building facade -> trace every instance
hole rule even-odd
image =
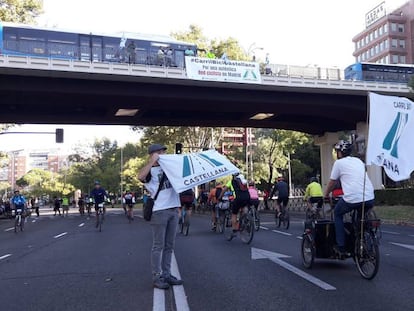
[[[370,11],[366,13],[365,20],[365,24],[366,28],[352,39],[355,45],[354,55],[356,62],[364,62],[388,64],[414,64],[414,0],[410,0],[400,7],[396,9],[389,10],[384,1]]]

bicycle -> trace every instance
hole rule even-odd
[[[231,227],[231,212],[229,206],[230,208],[230,202],[225,200],[220,202],[216,204],[215,208],[216,212],[216,231],[217,229],[219,233],[224,233],[226,227]]]
[[[127,204],[128,208],[127,213],[127,217],[130,224],[134,219],[133,212],[133,203],[129,203]]]
[[[281,227],[285,229],[286,230],[288,230],[290,225],[290,219],[288,207],[284,205],[282,201],[279,206],[280,206],[280,209],[279,216],[277,212],[276,211],[275,218],[275,222],[277,227]]]
[[[253,239],[255,229],[254,228],[254,221],[251,215],[248,211],[248,207],[246,205],[244,208],[240,209],[238,216],[238,229],[237,231],[242,242],[246,244],[250,244]],[[225,227],[227,231],[225,235],[226,239],[230,242],[233,238],[233,230],[231,222],[231,215],[229,216],[230,220],[228,224],[227,222]]]
[[[99,203],[98,205],[97,203],[98,210],[97,217],[97,221],[96,226],[101,233],[102,229],[102,225],[104,220],[104,203]]]
[[[259,231],[260,227],[260,220],[259,213],[255,206],[254,205],[250,205],[252,206],[249,206],[249,210],[248,211],[252,218],[254,223],[254,227],[255,231]]]
[[[190,215],[188,214],[186,206],[184,205],[181,209],[181,216],[179,221],[180,227],[180,233],[186,235],[184,236],[188,236],[190,224]]]
[[[372,209],[368,209],[365,213],[363,223],[361,220],[361,208],[348,213],[350,221],[344,221],[346,236],[346,242],[345,244],[346,252],[345,256],[339,254],[335,251],[334,246],[336,242],[335,235],[335,225],[333,221],[327,220],[315,220],[310,224],[305,224],[305,230],[302,237],[301,251],[302,255],[302,260],[304,267],[309,269],[312,267],[315,258],[334,259],[340,259],[353,258],[356,264],[358,271],[363,278],[370,280],[375,277],[379,269],[380,258],[379,249],[379,237],[376,233],[380,233],[380,227],[381,221],[376,216]]]
[[[24,226],[25,218],[23,214],[24,214],[24,210],[22,209],[16,209],[15,222],[14,228],[14,232],[17,233],[20,228],[21,233],[23,230],[24,232]]]

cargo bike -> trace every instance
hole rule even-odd
[[[301,251],[302,259],[304,267],[309,269],[313,266],[315,258],[324,259],[329,259],[344,260],[348,258],[352,258],[357,266],[357,270],[363,278],[370,280],[374,278],[378,272],[380,260],[379,248],[380,228],[381,221],[376,216],[372,209],[366,209],[362,207],[352,211],[344,216],[345,234],[345,246],[346,252],[341,254],[336,251],[334,247],[336,243],[335,230],[335,224],[333,220],[332,213],[334,203],[332,203],[329,212],[330,216],[325,216],[326,212],[320,213],[318,212],[316,217],[307,217],[305,224],[305,229],[302,236]],[[362,219],[362,210],[364,210],[364,216]],[[322,213],[325,217],[319,217]]]

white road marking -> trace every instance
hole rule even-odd
[[[37,221],[34,219],[33,218],[32,223],[35,223]]]
[[[269,228],[262,226],[259,227],[264,230],[269,230]]]
[[[336,288],[329,284],[297,268],[282,260],[281,258],[289,258],[290,256],[260,249],[251,247],[251,257],[253,260],[262,259],[268,259],[273,262],[288,270],[310,282],[321,288],[325,290],[336,290]]]
[[[190,311],[187,299],[183,285],[178,285],[180,286],[173,286],[173,289],[176,306],[176,310],[185,311]],[[178,269],[178,265],[175,256],[174,252],[172,255],[171,268],[171,274],[179,279],[181,279],[181,277],[180,273]]]
[[[7,258],[13,255],[11,254],[5,254],[7,255],[0,256],[0,260],[6,259]]]
[[[390,242],[390,244],[391,244],[405,248],[412,250],[414,250],[414,245],[405,244]]]
[[[59,234],[53,237],[56,239],[66,235],[68,233],[66,232]]]
[[[10,228],[3,230],[7,232],[8,231],[14,230],[14,226],[13,228]]]
[[[390,231],[381,230],[382,233],[385,233],[395,235],[399,235],[402,233]]]
[[[153,299],[153,311],[165,311],[165,290],[154,288]]]
[[[78,227],[82,227],[86,224],[84,223],[82,223],[78,225]]]
[[[303,237],[301,236],[297,236],[297,239],[301,239],[302,241]]]
[[[291,236],[293,234],[289,233],[276,230],[272,230],[272,232],[277,233],[288,236]]]
[[[188,304],[187,299],[183,285],[172,286],[176,306],[176,310],[183,311],[190,311]],[[153,299],[153,311],[165,311],[165,290],[154,288]],[[171,274],[181,280],[181,277],[175,255],[173,252],[171,262]]]

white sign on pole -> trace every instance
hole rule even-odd
[[[169,181],[176,192],[179,193],[218,178],[239,172],[239,169],[234,165],[223,155],[222,155],[215,150],[209,150],[198,153],[180,154],[174,154],[160,155],[158,162],[167,176]]]
[[[366,162],[368,165],[373,164],[383,167],[387,175],[394,181],[400,181],[410,178],[410,174],[414,169],[414,146],[412,136],[414,132],[414,103],[407,98],[392,96],[388,96],[371,93],[369,95],[369,124],[368,141],[366,157]]]
[[[186,56],[185,59],[187,75],[190,79],[212,81],[246,83],[261,83],[261,77],[259,64],[255,62],[230,60],[226,59],[216,59],[193,57]]]

